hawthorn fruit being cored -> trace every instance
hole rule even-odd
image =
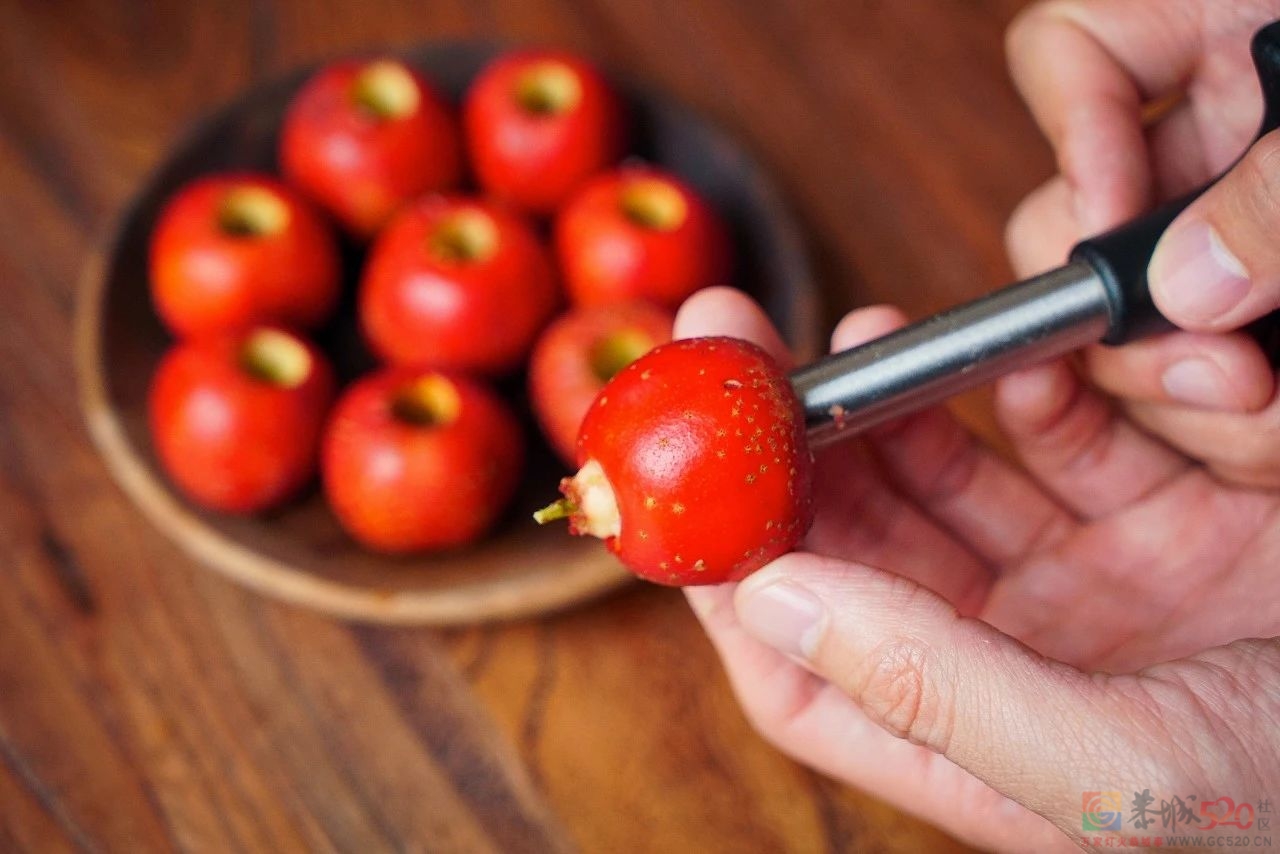
[[[577,444],[579,472],[561,483],[564,498],[534,516],[541,522],[568,516],[572,533],[599,537],[638,576],[667,585],[711,584],[738,580],[795,547],[810,526],[812,466],[800,404],[784,372],[773,358],[751,343],[734,338],[712,337],[676,341],[659,347],[625,367],[602,391],[583,421]]]

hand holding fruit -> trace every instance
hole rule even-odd
[[[997,385],[997,413],[1029,473],[1015,469],[971,437],[945,410],[927,411],[874,431],[863,443],[828,449],[818,459],[815,524],[806,545],[735,587],[687,591],[723,659],[745,708],[760,731],[792,756],[924,816],[974,845],[1002,850],[1077,850],[1082,791],[1092,788],[1249,797],[1280,780],[1280,757],[1271,722],[1280,710],[1280,611],[1257,598],[1280,582],[1280,493],[1276,489],[1275,376],[1255,344],[1239,334],[1177,333],[1136,346],[1088,354],[1090,377],[1122,399],[1117,411],[1061,361],[1005,378]],[[1060,262],[1069,244],[1206,179],[1229,160],[1256,128],[1256,116],[1227,109],[1236,97],[1222,88],[1253,86],[1242,46],[1255,26],[1280,14],[1278,3],[1201,4],[1129,0],[1110,4],[1061,2],[1034,7],[1010,36],[1015,74],[1068,171],[1028,199],[1008,232],[1015,263],[1024,274]],[[779,347],[761,314],[739,298],[712,291],[694,298],[677,319],[679,335],[742,334]],[[1165,239],[1165,254],[1188,238],[1186,221],[1249,210],[1261,213],[1251,225],[1221,231],[1222,242],[1275,220],[1230,178],[1190,209]],[[1275,307],[1273,240],[1265,260],[1235,248],[1254,280],[1232,318],[1239,323]],[[847,348],[902,324],[901,314],[881,306],[850,314],[836,330],[834,348]],[[1202,282],[1161,278],[1189,262],[1185,254],[1176,266],[1152,270],[1153,286],[1169,315],[1201,330],[1226,328],[1179,312],[1173,292],[1193,293]],[[1143,127],[1140,96],[1160,95],[1164,86],[1186,86],[1194,106],[1180,105],[1155,127]],[[1243,164],[1256,169],[1272,146],[1265,140]],[[1197,370],[1169,371],[1204,358]],[[1256,92],[1238,92],[1256,110]],[[1233,61],[1239,74],[1215,74]]]
[[[1280,492],[1230,487],[1118,416],[1064,367],[1006,379],[998,386],[997,405],[1006,433],[1031,473],[1017,469],[972,436],[942,408],[919,413],[818,453],[814,478],[815,522],[800,551],[784,556],[740,584],[687,591],[724,661],[747,714],[766,737],[797,759],[879,795],[976,845],[1012,851],[1075,849],[1059,830],[1079,835],[1081,790],[1093,786],[1227,794],[1261,791],[1280,774],[1280,757],[1269,722],[1280,712],[1280,643],[1242,639],[1280,636],[1280,609],[1260,604],[1257,592],[1280,585]],[[762,313],[741,294],[715,288],[691,299],[677,316],[677,335],[738,335],[758,341],[782,360],[786,352]],[[905,321],[893,308],[873,307],[849,314],[834,333],[833,347],[841,350],[890,331]],[[1213,763],[1186,763],[1184,745],[1250,744],[1249,753],[1213,747]],[[1089,743],[1106,743],[1107,751],[1079,751]]]

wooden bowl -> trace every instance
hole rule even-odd
[[[253,89],[203,122],[151,175],[121,217],[102,251],[90,258],[84,271],[77,310],[76,348],[81,397],[90,433],[122,489],[156,525],[199,562],[261,592],[345,618],[382,623],[445,625],[526,616],[566,606],[614,589],[630,577],[596,540],[569,537],[560,525],[539,529],[529,514],[555,496],[555,485],[565,472],[538,436],[523,402],[523,376],[504,382],[504,394],[520,399],[530,443],[530,464],[512,509],[489,537],[466,551],[393,559],[362,551],[341,531],[316,489],[267,518],[224,517],[197,509],[173,491],[158,467],[146,425],[146,391],[155,366],[170,341],[151,306],[147,282],[147,241],[162,203],[183,184],[199,175],[230,169],[275,170],[276,141],[284,107],[311,69]],[[797,351],[806,356],[816,353],[814,290],[796,226],[760,169],[732,139],[681,107],[641,89],[625,87],[637,119],[638,154],[678,174],[707,196],[729,222],[736,242],[740,286],[761,300]],[[501,49],[493,44],[452,43],[429,45],[403,52],[404,59],[426,72],[455,102],[478,70]],[[373,366],[358,339],[351,299],[363,251],[351,245],[345,250],[347,301],[339,319],[317,336],[346,380]]]

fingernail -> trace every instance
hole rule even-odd
[[[782,581],[768,584],[748,593],[738,607],[739,622],[753,637],[786,654],[804,658],[810,657],[817,645],[826,622],[826,611],[820,600],[808,590],[793,583]]]
[[[1228,249],[1215,229],[1203,220],[1194,219],[1167,232],[1158,243],[1149,266],[1148,277],[1160,307],[1180,321],[1211,321],[1228,312],[1242,301],[1250,289],[1248,271],[1240,260]]]
[[[1175,363],[1166,369],[1162,376],[1162,384],[1165,391],[1173,400],[1192,406],[1210,409],[1234,409],[1236,400],[1220,368],[1213,361],[1199,357],[1191,357]]]

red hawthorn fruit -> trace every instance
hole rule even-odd
[[[460,136],[455,119],[445,101],[421,75],[395,59],[378,59],[370,61],[341,61],[323,68],[305,84],[288,107],[281,133],[279,158],[284,176],[331,212],[352,234],[365,239],[372,237],[404,203],[426,192],[452,189],[462,180],[462,160]]]
[[[261,324],[278,324],[303,329],[315,328],[331,314],[339,294],[340,268],[335,238],[321,216],[293,190],[268,176],[246,173],[205,177],[186,185],[165,205],[151,238],[149,258],[151,292],[155,308],[168,329],[177,336],[200,335],[247,328]]]
[[[335,380],[327,361],[313,346],[291,333],[269,326],[250,331],[178,343],[164,356],[153,379],[149,396],[150,427],[157,456],[172,481],[196,503],[221,512],[248,514],[268,509],[288,499],[312,477],[316,466],[319,439],[326,412],[334,394]]]
[[[651,167],[626,167],[594,178],[564,206],[555,223],[555,244],[569,297],[576,305],[593,305],[644,299],[674,310],[694,292],[706,286],[726,284],[731,272],[732,253],[727,231],[717,214],[696,192],[670,174]]]
[[[740,579],[793,548],[810,526],[812,466],[800,404],[784,372],[765,351],[740,339],[713,337],[681,340],[661,346],[624,368],[603,390],[587,414],[578,439],[578,473],[560,484],[565,498],[535,516],[541,522],[569,515],[571,533],[598,536],[635,574],[657,583],[673,585],[712,584]]]
[[[621,100],[598,70],[582,59],[563,52],[523,51],[501,56],[480,74],[465,97],[463,116],[465,134],[478,180],[487,193],[529,213],[551,214],[587,177],[619,161],[626,145],[626,118]]]
[[[360,324],[371,347],[392,364],[436,367],[495,375],[513,369],[524,359],[536,337],[555,310],[559,296],[550,259],[528,222],[498,206],[469,198],[430,196],[411,205],[394,219],[375,243],[361,281],[359,304]]]
[[[529,364],[530,403],[546,438],[564,462],[573,465],[576,458],[576,441],[583,418],[601,389],[622,368],[653,348],[670,340],[674,319],[671,313],[646,303],[638,302],[571,310],[550,325],[536,343]]]
[[[429,370],[386,369],[361,379],[347,390],[334,409],[323,442],[322,474],[327,500],[343,527],[360,543],[379,552],[396,553],[463,546],[479,538],[495,521],[516,490],[524,457],[520,430],[513,415],[495,394],[474,380]]]

